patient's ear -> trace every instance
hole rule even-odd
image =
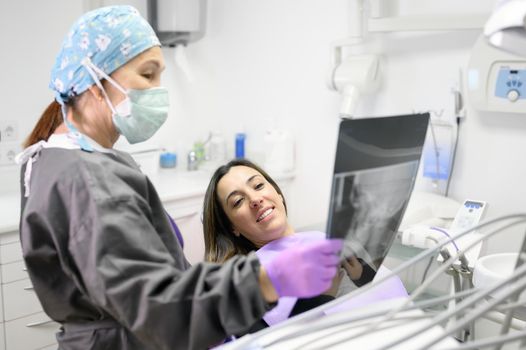
[[[232,231],[235,236],[238,237],[241,235],[240,232],[235,229],[232,230],[234,231]]]

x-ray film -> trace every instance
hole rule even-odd
[[[347,120],[343,120],[340,125],[333,178],[327,232],[328,237],[345,239],[342,255],[351,265],[360,263],[363,276],[356,281],[358,286],[370,282],[390,249],[411,194],[417,174],[429,120],[429,114],[417,114],[400,116]]]

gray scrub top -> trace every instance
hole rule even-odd
[[[43,148],[31,170],[31,192],[28,198],[22,197],[20,232],[23,253],[28,272],[42,306],[50,317],[63,325],[57,336],[60,349],[204,349],[222,342],[227,335],[243,333],[272,306],[264,301],[258,282],[259,261],[254,254],[236,257],[224,264],[200,263],[194,266],[189,265],[173,232],[157,193],[148,178],[140,172],[131,157],[124,153],[85,152],[79,149]]]

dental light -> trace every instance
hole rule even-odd
[[[492,14],[484,27],[484,34],[490,44],[505,51],[525,57],[526,55],[526,1],[522,0],[504,0],[499,3],[498,6]]]

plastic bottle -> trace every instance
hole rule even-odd
[[[212,132],[208,152],[209,150],[208,158],[211,162],[217,165],[220,165],[225,162],[226,158],[226,143],[224,138],[220,132]]]
[[[264,167],[266,171],[273,173],[281,173],[294,171],[295,165],[294,140],[291,133],[282,129],[273,129],[267,131],[264,138],[265,148],[265,156]]]
[[[193,150],[195,151],[196,156],[197,160],[199,163],[205,160],[205,150],[204,143],[200,141],[196,141],[198,142],[194,142]]]
[[[236,133],[235,142],[235,158],[244,158],[245,156],[245,144],[246,134],[244,133]]]

